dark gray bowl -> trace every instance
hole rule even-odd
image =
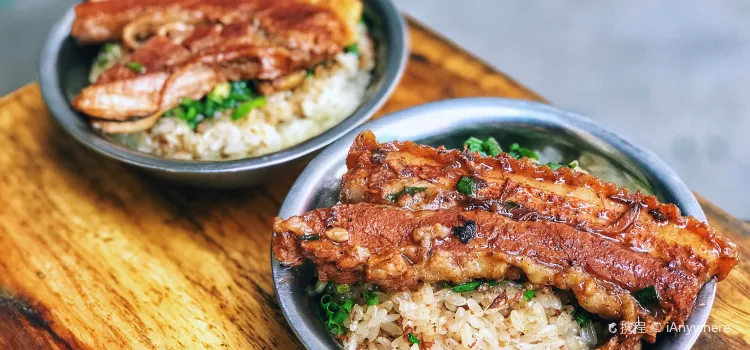
[[[514,141],[542,151],[542,161],[570,161],[584,154],[598,164],[609,163],[607,167],[589,168],[594,174],[617,182],[622,186],[647,190],[658,196],[662,201],[674,203],[687,215],[691,215],[705,222],[705,215],[691,192],[672,170],[652,153],[634,145],[597,125],[589,119],[542,104],[508,99],[477,98],[450,100],[427,104],[401,111],[365,124],[334,143],[316,157],[303,172],[292,187],[283,204],[279,216],[285,218],[317,208],[330,206],[338,201],[339,181],[346,169],[345,160],[349,148],[358,132],[372,129],[379,141],[410,140],[435,146],[442,145],[451,148],[459,148],[468,136],[495,136],[504,148]],[[285,269],[272,259],[272,270],[277,296],[285,316],[302,343],[309,349],[333,349],[338,347],[326,330],[304,289],[312,283],[315,276],[310,265],[298,270]],[[645,347],[663,349],[689,349],[700,334],[700,329],[705,323],[714,299],[716,283],[714,279],[705,285],[700,292],[691,315],[686,323],[692,331],[660,335],[657,343]],[[605,169],[614,169],[623,176],[612,178],[613,173]]]
[[[364,122],[382,106],[399,81],[404,69],[408,56],[407,33],[404,21],[390,0],[364,0],[364,17],[376,42],[376,65],[372,82],[366,93],[364,102],[354,113],[339,124],[318,136],[298,145],[265,156],[227,161],[185,161],[162,158],[129,149],[115,142],[109,137],[92,129],[86,121],[86,117],[70,106],[70,101],[88,82],[88,72],[99,48],[78,46],[69,35],[75,12],[71,8],[52,29],[42,51],[40,62],[40,83],[43,95],[52,115],[63,129],[84,145],[103,155],[131,165],[161,178],[200,187],[225,188],[257,184],[271,179],[318,150],[329,144]]]

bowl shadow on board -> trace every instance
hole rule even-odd
[[[436,147],[442,145],[448,148],[462,148],[465,140],[472,136],[484,139],[491,136],[497,139],[505,151],[512,142],[539,152],[541,163],[580,161],[582,167],[597,176],[633,191],[638,190],[656,195],[664,202],[676,203],[685,215],[692,215],[705,222],[705,216],[689,190],[664,163],[653,155],[606,131],[587,119],[560,111],[552,107],[535,103],[504,99],[458,99],[429,104],[410,109],[367,123],[332,145],[308,166],[292,188],[279,214],[283,218],[317,208],[330,207],[338,202],[341,175],[346,171],[345,154],[358,131],[372,128],[379,142],[394,140],[409,140]],[[292,316],[292,327],[308,348],[337,348],[338,345],[328,333],[316,310],[315,300],[306,294],[306,289],[314,283],[317,275],[314,266],[308,262],[298,270],[285,269],[272,260],[276,290],[287,319]],[[699,331],[661,334],[655,344],[643,343],[643,349],[688,349],[697,338]],[[704,325],[713,301],[716,280],[711,280],[703,287],[687,324]],[[476,115],[463,115],[459,107],[473,104],[516,109],[508,115],[492,115],[493,107],[488,112],[479,107]],[[444,114],[432,120],[414,117],[427,115],[431,112]],[[298,320],[305,320],[301,328],[293,323]]]
[[[307,162],[324,147],[342,136],[371,117],[385,102],[397,84],[405,68],[408,48],[405,22],[391,2],[387,0],[364,1],[363,17],[374,39],[376,63],[371,84],[366,89],[362,104],[349,116],[333,127],[310,139],[294,146],[266,155],[226,161],[186,161],[163,158],[133,150],[119,144],[110,136],[90,128],[86,116],[72,108],[70,102],[85,86],[89,85],[88,75],[99,49],[95,46],[79,46],[69,34],[74,17],[73,9],[69,10],[52,29],[42,52],[40,60],[40,83],[45,101],[49,107],[51,116],[68,133],[81,143],[100,154],[130,165],[158,178],[195,187],[226,189],[260,184],[274,179],[280,174],[295,173],[298,166]]]

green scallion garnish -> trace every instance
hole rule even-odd
[[[535,295],[535,291],[533,290],[527,290],[523,292],[523,297],[527,302],[532,300]]]
[[[572,162],[567,164],[550,162],[544,165],[548,166],[551,170],[555,171],[562,167],[567,167],[573,169],[574,169],[578,166],[577,162]]]
[[[477,138],[472,136],[464,142],[464,147],[470,151],[471,152],[476,152],[481,154],[482,155],[486,155],[485,151],[484,153],[483,141]]]
[[[331,334],[336,335],[343,335],[345,332],[341,325],[335,322],[329,321],[326,324],[328,330]]]
[[[349,298],[345,299],[343,304],[342,304],[341,308],[347,312],[347,313],[351,311],[353,307],[354,303],[353,299]]]
[[[244,102],[250,100],[253,96],[253,92],[246,81],[235,81],[230,84],[231,86],[229,95],[226,99],[227,101]]]
[[[297,239],[301,241],[312,241],[319,240],[320,238],[320,236],[316,235],[302,235],[300,236],[296,236]]]
[[[245,117],[249,114],[252,109],[257,108],[264,106],[267,102],[266,98],[262,96],[255,98],[248,101],[242,103],[233,111],[232,116],[232,120],[236,121]]]
[[[417,336],[412,333],[408,333],[407,336],[408,340],[413,344],[420,344],[420,341]]]
[[[106,43],[105,43],[102,48],[103,52],[107,53],[111,53],[113,52],[115,48],[115,44],[110,42]]]
[[[575,320],[580,326],[584,326],[588,324],[590,322],[590,318],[587,312],[582,309],[576,308],[574,311],[573,315]]]
[[[401,191],[387,195],[386,194],[386,199],[387,199],[392,202],[396,202],[401,195],[405,193],[412,196],[416,194],[417,193],[422,192],[426,190],[426,187],[404,187]]]
[[[488,281],[487,284],[489,286],[495,286],[500,284],[500,282],[498,281],[494,281],[494,280],[492,281]]]
[[[144,67],[141,63],[135,62],[128,62],[124,64],[126,65],[125,66],[135,72],[139,73],[143,73],[145,72],[145,68]]]
[[[251,102],[245,102],[237,106],[237,107],[233,112],[231,117],[233,121],[235,121],[243,118],[249,114],[253,107]]]
[[[412,196],[416,194],[417,193],[422,192],[426,190],[426,187],[404,187],[404,192]]]
[[[398,192],[386,195],[386,199],[392,202],[396,202],[400,196],[404,193],[403,190]]]
[[[513,157],[517,159],[519,159],[525,157],[530,158],[536,160],[538,160],[538,154],[531,150],[527,148],[521,147],[517,143],[513,143],[510,147],[510,151],[508,153]]]
[[[498,155],[503,151],[496,139],[492,137],[490,137],[483,141],[480,139],[475,137],[471,137],[464,142],[464,147],[471,152],[476,152],[483,156],[490,156],[494,157]]]
[[[255,98],[251,101],[251,103],[253,108],[259,108],[265,106],[267,103],[267,99],[263,96],[259,96]]]
[[[474,194],[475,185],[474,180],[470,177],[466,176],[462,176],[459,180],[457,184],[457,191],[461,193],[466,195],[471,196]]]
[[[329,317],[336,314],[339,311],[340,307],[337,303],[333,302],[331,302],[327,304],[325,309],[324,310],[328,316]]]
[[[459,293],[473,291],[477,289],[482,283],[481,281],[471,281],[473,282],[469,282],[454,286],[451,289],[455,292]]]
[[[337,284],[335,288],[336,292],[339,294],[343,294],[349,292],[350,288],[351,287],[347,284]]]
[[[492,137],[490,137],[482,143],[482,146],[486,154],[492,157],[494,157],[498,155],[502,152],[502,149],[497,141]]]
[[[379,304],[379,300],[378,295],[371,291],[366,291],[364,295],[365,300],[368,306],[369,305],[375,305]]]
[[[657,291],[654,286],[650,286],[640,290],[633,293],[636,300],[642,305],[649,305],[658,303],[659,299]]]
[[[327,305],[331,303],[332,300],[332,296],[327,294],[321,297],[321,306],[325,309]]]
[[[342,309],[339,311],[331,317],[331,321],[336,323],[339,324],[344,323],[342,322],[348,318],[348,312],[347,312]]]
[[[359,44],[355,43],[351,45],[346,47],[344,51],[347,53],[351,53],[357,55],[358,55],[360,54],[359,50],[358,45]]]
[[[208,100],[220,104],[226,99],[230,96],[232,88],[231,84],[227,82],[217,84],[207,96]]]

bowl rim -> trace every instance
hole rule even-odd
[[[270,167],[292,161],[314,152],[328,145],[363,123],[382,107],[397,86],[405,70],[409,54],[409,40],[405,21],[391,0],[363,0],[364,10],[373,9],[379,14],[382,29],[390,34],[390,39],[384,44],[388,47],[381,81],[373,81],[375,91],[354,112],[333,127],[314,137],[303,142],[276,152],[256,157],[227,160],[208,161],[204,160],[180,160],[161,157],[133,150],[110,141],[94,130],[86,122],[84,128],[77,123],[83,115],[72,108],[62,89],[56,67],[63,44],[70,36],[70,29],[75,16],[75,5],[71,6],[50,30],[41,52],[39,63],[39,81],[43,98],[48,106],[52,118],[70,135],[82,144],[98,153],[110,158],[144,169],[170,173],[195,174],[240,172]]]
[[[335,142],[314,158],[302,172],[291,188],[282,205],[278,216],[284,218],[305,212],[311,202],[310,194],[317,180],[337,166],[344,166],[347,152],[357,134],[365,130],[371,130],[378,136],[399,122],[418,120],[427,121],[432,125],[456,123],[456,121],[484,117],[500,121],[507,118],[515,118],[510,114],[523,115],[523,120],[542,125],[556,127],[592,138],[600,144],[622,154],[640,170],[654,187],[658,187],[665,196],[671,197],[671,202],[679,207],[683,215],[691,215],[706,223],[705,214],[693,194],[672,169],[653,153],[607,130],[588,118],[541,103],[505,98],[480,98],[452,99],[429,103],[405,109],[366,123]],[[301,306],[290,297],[295,277],[293,270],[282,267],[275,259],[271,250],[271,267],[277,299],[285,318],[300,341],[309,349],[321,349],[327,347],[320,335],[311,328],[300,315]],[[662,338],[657,346],[661,349],[690,349],[700,334],[700,328],[705,325],[715,297],[716,278],[710,280],[701,288],[686,325],[695,325],[671,336]],[[425,138],[440,135],[426,133]]]

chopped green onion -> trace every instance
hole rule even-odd
[[[523,294],[523,298],[527,301],[531,301],[535,295],[535,291],[533,290],[526,290]]]
[[[475,137],[471,137],[464,142],[464,147],[470,151],[478,153],[483,156],[490,156],[494,157],[498,155],[503,151],[496,139],[492,137],[490,137],[483,141],[480,139]]]
[[[325,313],[327,318],[330,320],[332,316],[336,314],[340,309],[339,305],[334,302],[332,302],[325,305],[327,306],[323,309]]]
[[[208,99],[207,99],[205,103],[204,110],[204,114],[206,117],[213,118],[215,114],[217,111],[217,104],[214,100]]]
[[[502,149],[499,144],[493,137],[490,137],[482,143],[482,146],[486,154],[492,157],[494,157],[498,155],[502,152]]]
[[[412,333],[408,333],[407,337],[409,341],[413,344],[420,344],[420,341],[417,336]]]
[[[481,154],[482,155],[486,155],[484,151],[483,142],[483,141],[477,138],[472,136],[464,142],[464,147],[470,151],[471,152],[476,152]]]
[[[345,299],[343,304],[342,304],[341,308],[347,312],[351,312],[351,311],[353,307],[354,303],[353,299],[349,298]]]
[[[243,81],[235,81],[230,84],[231,86],[230,93],[227,99],[231,99],[231,100],[244,102],[249,100],[252,98],[253,94],[252,90],[248,86],[247,82]]]
[[[658,294],[654,286],[650,286],[635,292],[634,291],[634,296],[638,302],[642,305],[647,305],[654,304],[658,303],[659,299]]]
[[[245,102],[241,104],[233,111],[232,118],[232,120],[238,120],[242,118],[243,118],[249,114],[253,107],[251,102]]]
[[[140,73],[144,73],[145,71],[145,69],[143,65],[137,62],[129,62],[125,63],[125,66],[135,72]]]
[[[463,292],[467,292],[476,290],[482,283],[481,281],[471,281],[473,282],[469,282],[454,286],[451,289],[455,292],[459,293]]]
[[[237,105],[237,100],[234,98],[230,96],[230,97],[223,101],[222,105],[220,106],[224,109],[232,109],[236,107]]]
[[[404,192],[412,196],[417,193],[422,192],[426,190],[426,187],[404,187]]]
[[[207,96],[208,100],[213,101],[217,103],[221,103],[221,102],[229,97],[232,90],[231,83],[226,82],[218,84],[212,90]]]
[[[396,202],[399,197],[405,192],[403,190],[398,192],[386,195],[386,199],[392,202]]]
[[[340,324],[330,321],[329,320],[326,324],[328,330],[331,334],[336,335],[343,335],[345,331],[342,328]]]
[[[108,42],[109,43],[105,43],[102,48],[102,51],[106,53],[110,53],[114,51],[115,45],[114,43]]]
[[[343,309],[341,310],[331,317],[331,321],[336,323],[340,324],[345,320],[348,318],[348,312],[343,311]]]
[[[321,296],[321,306],[325,309],[327,305],[331,303],[332,299],[332,296],[328,294]]]
[[[364,295],[367,305],[375,305],[379,304],[379,300],[378,295],[371,291],[366,291]]]
[[[538,154],[533,151],[527,148],[521,147],[516,143],[512,143],[510,147],[510,151],[508,153],[513,157],[517,159],[519,159],[523,157],[532,158],[530,159],[538,160]]]
[[[575,169],[578,165],[576,161],[567,164],[559,163],[555,163],[551,162],[544,165],[549,166],[551,170],[555,171],[562,167],[567,167],[573,169]]]
[[[470,196],[472,196],[474,193],[475,184],[473,179],[472,178],[467,176],[462,176],[459,180],[457,184],[457,190],[461,193]]]
[[[193,100],[189,98],[182,98],[180,105],[166,112],[164,116],[171,117],[169,116],[177,117],[187,122],[190,127],[195,129],[198,123],[207,118],[213,118],[217,113],[227,109],[235,109],[231,115],[234,121],[244,117],[254,108],[263,107],[267,102],[264,96],[260,96],[253,98],[253,91],[251,87],[251,83],[244,81],[234,81],[217,84],[210,93],[200,100]]]
[[[302,235],[300,236],[296,236],[297,239],[301,241],[312,241],[319,240],[320,238],[320,236],[314,235]]]
[[[500,282],[498,281],[494,281],[494,280],[492,281],[488,281],[487,284],[489,286],[495,286],[500,284]]]
[[[187,119],[190,120],[194,119],[197,117],[198,113],[198,109],[194,106],[190,106],[187,111],[186,116]]]
[[[306,70],[306,77],[313,77],[315,72],[315,69],[313,68],[311,68]]]
[[[267,100],[264,96],[260,96],[255,98],[251,101],[251,103],[253,108],[259,108],[264,106],[267,104]]]
[[[359,50],[358,45],[359,44],[355,43],[351,45],[346,47],[345,50],[346,53],[352,53],[356,55],[358,55],[360,54]]]
[[[347,284],[337,284],[335,288],[335,289],[338,294],[342,294],[346,293],[350,290],[350,286]]]
[[[575,309],[573,313],[574,318],[577,323],[581,326],[585,326],[586,325],[590,322],[590,318],[587,312],[582,309]]]
[[[401,191],[386,195],[386,199],[387,199],[392,202],[396,202],[401,195],[405,193],[410,195],[412,196],[416,194],[417,193],[422,192],[426,190],[426,187],[404,187]]]
[[[180,119],[185,120],[185,109],[180,107],[175,107],[177,108],[173,109],[174,113],[175,116]]]

